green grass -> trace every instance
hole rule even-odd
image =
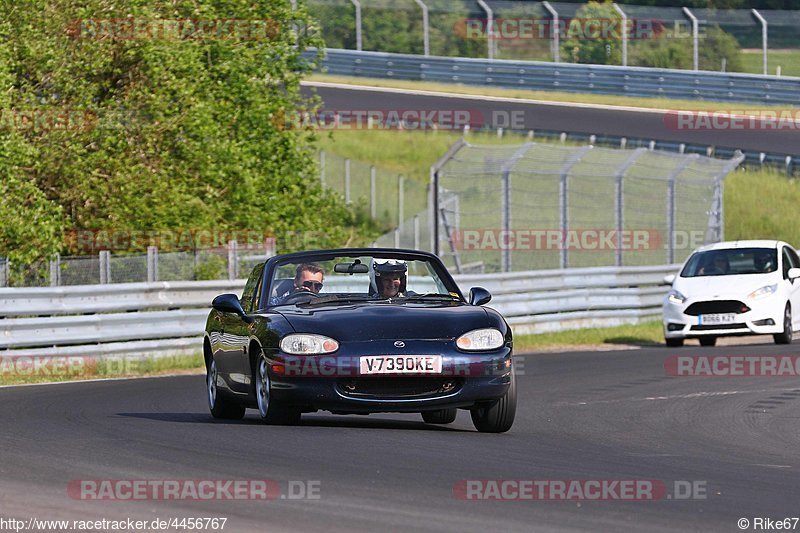
[[[775,75],[777,66],[781,66],[781,76],[800,76],[800,50],[786,49],[788,50],[768,50],[768,73]],[[745,73],[763,74],[763,56],[761,50],[749,50],[743,50],[741,55],[743,70]]]
[[[102,359],[64,356],[53,358],[55,362],[47,363],[47,358],[16,358],[4,360],[0,368],[0,385],[14,385],[110,378],[122,378],[152,376],[175,373],[198,373],[204,369],[202,354],[167,356],[156,358],[140,358],[110,357]],[[46,364],[36,366],[34,359],[39,359]]]
[[[721,109],[728,111],[750,111],[774,109],[774,106],[729,102],[678,100],[659,98],[629,97],[623,96],[527,90],[462,85],[439,82],[427,82],[338,76],[315,74],[307,78],[312,81],[339,83],[380,87],[391,87],[405,89],[434,91],[463,94],[537,100],[557,102],[614,105],[656,109],[708,111],[717,111]],[[793,72],[800,68],[794,60],[791,63]],[[781,107],[791,107],[781,103]],[[770,67],[773,74],[775,67]],[[790,75],[788,71],[783,75]]]
[[[800,205],[800,182],[796,179],[788,179],[783,173],[768,169],[756,171],[740,169],[726,177],[724,184],[725,225],[725,240],[772,238],[783,240],[796,246],[800,244],[800,211],[797,206]]]
[[[607,328],[595,328],[529,335],[514,335],[514,350],[517,354],[554,347],[583,345],[587,346],[610,345],[630,345],[651,346],[663,344],[663,333],[661,321],[648,321],[640,324],[620,326]]]

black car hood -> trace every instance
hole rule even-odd
[[[362,304],[316,307],[303,306],[281,309],[280,312],[297,332],[322,334],[335,339],[340,342],[354,341],[398,339],[437,339],[454,338],[474,329],[499,326],[482,307],[463,304],[405,304],[366,303]]]

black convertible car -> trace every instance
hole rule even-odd
[[[295,424],[302,414],[324,409],[336,414],[364,414],[380,412],[419,412],[426,423],[445,424],[455,421],[457,409],[469,409],[475,427],[482,432],[505,432],[512,426],[516,409],[516,390],[512,359],[512,332],[503,317],[494,309],[481,307],[492,298],[486,289],[475,287],[466,300],[440,260],[434,255],[420,251],[370,248],[300,252],[273,257],[253,269],[240,299],[232,293],[215,297],[206,325],[204,343],[208,403],[214,418],[242,419],[246,408],[257,408],[266,423]]]

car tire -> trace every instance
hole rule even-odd
[[[665,338],[665,342],[667,347],[682,347],[684,344],[684,339],[682,338]]]
[[[513,424],[515,416],[517,399],[516,380],[514,372],[512,370],[510,384],[508,390],[500,399],[490,403],[477,406],[471,409],[471,417],[474,425],[479,432],[500,433],[508,431]]]
[[[207,398],[210,411],[214,418],[234,420],[243,418],[245,414],[246,408],[237,402],[220,394],[217,387],[218,375],[215,361],[212,356],[210,363],[207,368],[206,385],[207,383]]]
[[[271,396],[271,388],[268,370],[268,361],[263,357],[259,357],[256,365],[254,379],[256,396],[259,413],[263,422],[267,424],[276,425],[294,425],[300,422],[301,415],[300,410],[287,407],[275,401]]]
[[[773,335],[775,344],[779,344],[783,345],[791,343],[793,335],[792,326],[792,317],[790,305],[787,303],[784,313],[783,325],[783,329],[782,333]]]
[[[434,411],[426,411],[421,413],[425,423],[432,424],[449,424],[455,421],[457,414],[457,408],[448,408]]]
[[[699,342],[701,346],[712,347],[710,346],[715,346],[717,338],[718,337],[710,336],[701,336],[703,337],[699,337]]]

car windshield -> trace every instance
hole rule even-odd
[[[739,249],[723,249],[698,252],[691,256],[681,273],[681,277],[716,276],[751,274],[769,273],[777,270],[777,251],[773,248],[743,248]]]
[[[443,268],[424,258],[416,259],[403,259],[399,256],[388,254],[376,256],[341,256],[332,258],[328,255],[319,257],[305,256],[301,259],[289,260],[279,263],[273,272],[270,283],[269,305],[282,305],[343,303],[357,301],[453,301],[462,299],[447,273],[440,274],[437,270]]]

